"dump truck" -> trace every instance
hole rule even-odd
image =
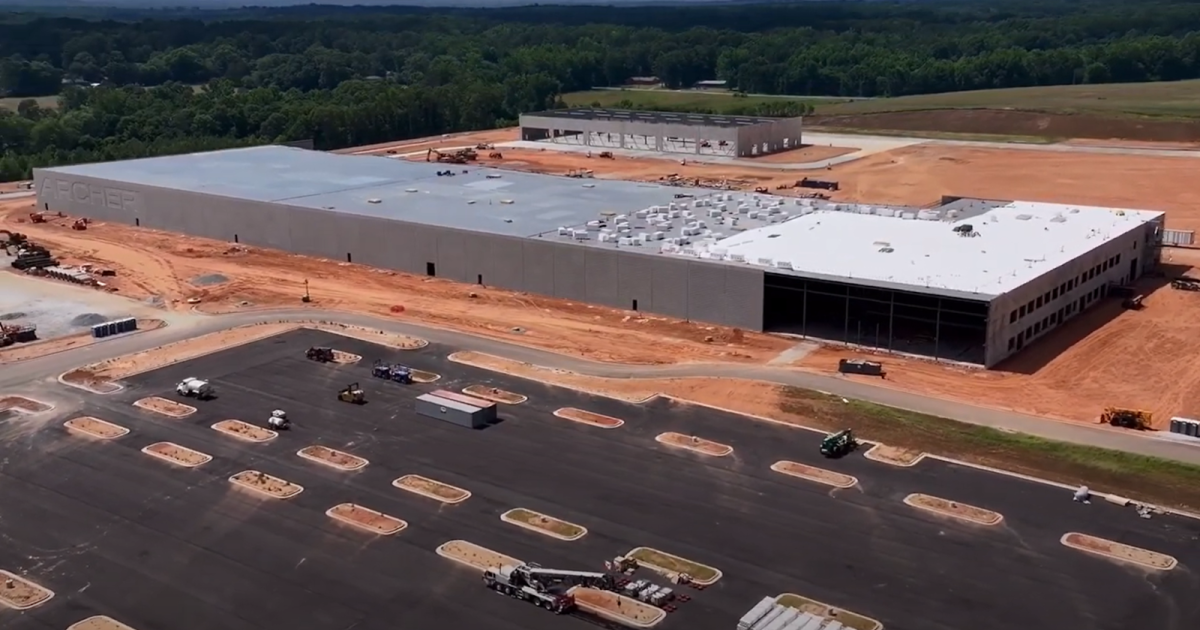
[[[365,392],[360,388],[358,383],[353,383],[338,392],[338,401],[347,402],[355,404],[361,404],[365,403]]]
[[[178,383],[176,387],[177,394],[187,397],[191,397],[203,400],[212,398],[215,394],[215,390],[209,382],[195,377],[187,377]]]
[[[837,432],[828,434],[822,441],[820,445],[820,451],[822,455],[832,458],[841,457],[853,451],[859,444],[850,429],[845,429]]]

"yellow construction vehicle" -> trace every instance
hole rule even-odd
[[[1109,407],[1101,414],[1100,423],[1122,428],[1126,428],[1140,430],[1149,430],[1152,426],[1152,413],[1144,411]]]
[[[338,400],[355,404],[363,404],[365,401],[365,392],[360,388],[358,383],[354,383],[341,390],[338,394]]]

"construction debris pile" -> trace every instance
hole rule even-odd
[[[659,178],[659,182],[664,185],[680,187],[692,187],[719,190],[739,190],[748,186],[751,182],[747,180],[726,179],[687,178],[676,174],[671,174]]]

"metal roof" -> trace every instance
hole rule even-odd
[[[653,184],[601,179],[577,179],[471,166],[418,162],[392,157],[344,155],[277,146],[263,147],[51,168],[45,172],[104,179],[139,186],[150,186],[425,224],[523,237],[556,231],[559,226],[581,224],[605,211],[622,212],[669,201],[679,189]],[[437,176],[449,170],[453,176]]]
[[[738,127],[772,123],[786,119],[763,117],[662,112],[593,108],[572,108],[526,113],[524,116],[585,120],[650,123],[716,127]]]

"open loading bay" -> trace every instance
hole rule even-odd
[[[61,630],[91,615],[107,614],[138,630],[280,630],[390,630],[397,627],[526,630],[589,628],[585,620],[558,615],[488,592],[478,574],[434,554],[440,544],[458,538],[549,567],[602,570],[604,560],[637,546],[655,547],[721,569],[725,577],[668,615],[659,629],[728,630],[762,597],[791,592],[878,619],[890,630],[1124,630],[1132,618],[1147,629],[1182,630],[1200,627],[1193,571],[1200,566],[1200,522],[1165,515],[1146,520],[1114,504],[1074,504],[1070,491],[931,460],[906,469],[868,460],[859,453],[832,462],[819,456],[817,434],[667,401],[634,406],[446,362],[452,348],[434,345],[407,353],[305,329],[133,377],[127,389],[109,396],[81,395],[79,406],[34,430],[5,425],[0,450],[0,496],[4,496],[0,568],[25,574],[57,593],[50,602],[22,613],[0,611],[5,630]],[[525,404],[499,407],[499,421],[478,431],[418,415],[414,398],[437,389],[456,391],[480,383],[529,396]],[[1067,548],[1059,538],[1075,530],[1176,556],[1181,569],[1149,574]],[[219,395],[182,420],[156,416],[131,406],[148,395],[177,399],[173,385],[187,375],[210,379]],[[910,493],[923,493],[993,509],[1006,519],[1001,527],[974,527],[936,518],[902,503]],[[499,515],[519,506],[587,527],[588,535],[572,543],[557,542],[500,521]],[[325,511],[349,501],[407,521],[408,527],[393,536],[376,536],[337,524]],[[294,427],[267,443],[234,441],[209,426],[229,417],[259,424],[276,408],[285,408]],[[303,492],[287,500],[262,499],[230,487],[229,476],[252,468],[303,486]],[[783,458],[856,476],[859,487],[837,491],[769,470]],[[472,497],[452,506],[392,487],[392,480],[414,473],[468,490]],[[60,423],[83,414],[131,428],[130,434],[107,442],[67,434]],[[370,460],[366,467],[350,474],[297,457],[296,451],[317,443]],[[214,456],[197,468],[174,467],[141,453],[142,447],[165,440]],[[406,385],[370,378],[375,358],[443,375],[435,385]],[[657,443],[654,436],[671,430],[733,446],[729,457],[705,457]],[[617,430],[601,430],[553,415],[566,406],[625,420]],[[319,364],[303,358],[309,346],[332,346],[364,357],[354,365]],[[357,380],[366,392],[365,406],[338,402],[337,390]]]

